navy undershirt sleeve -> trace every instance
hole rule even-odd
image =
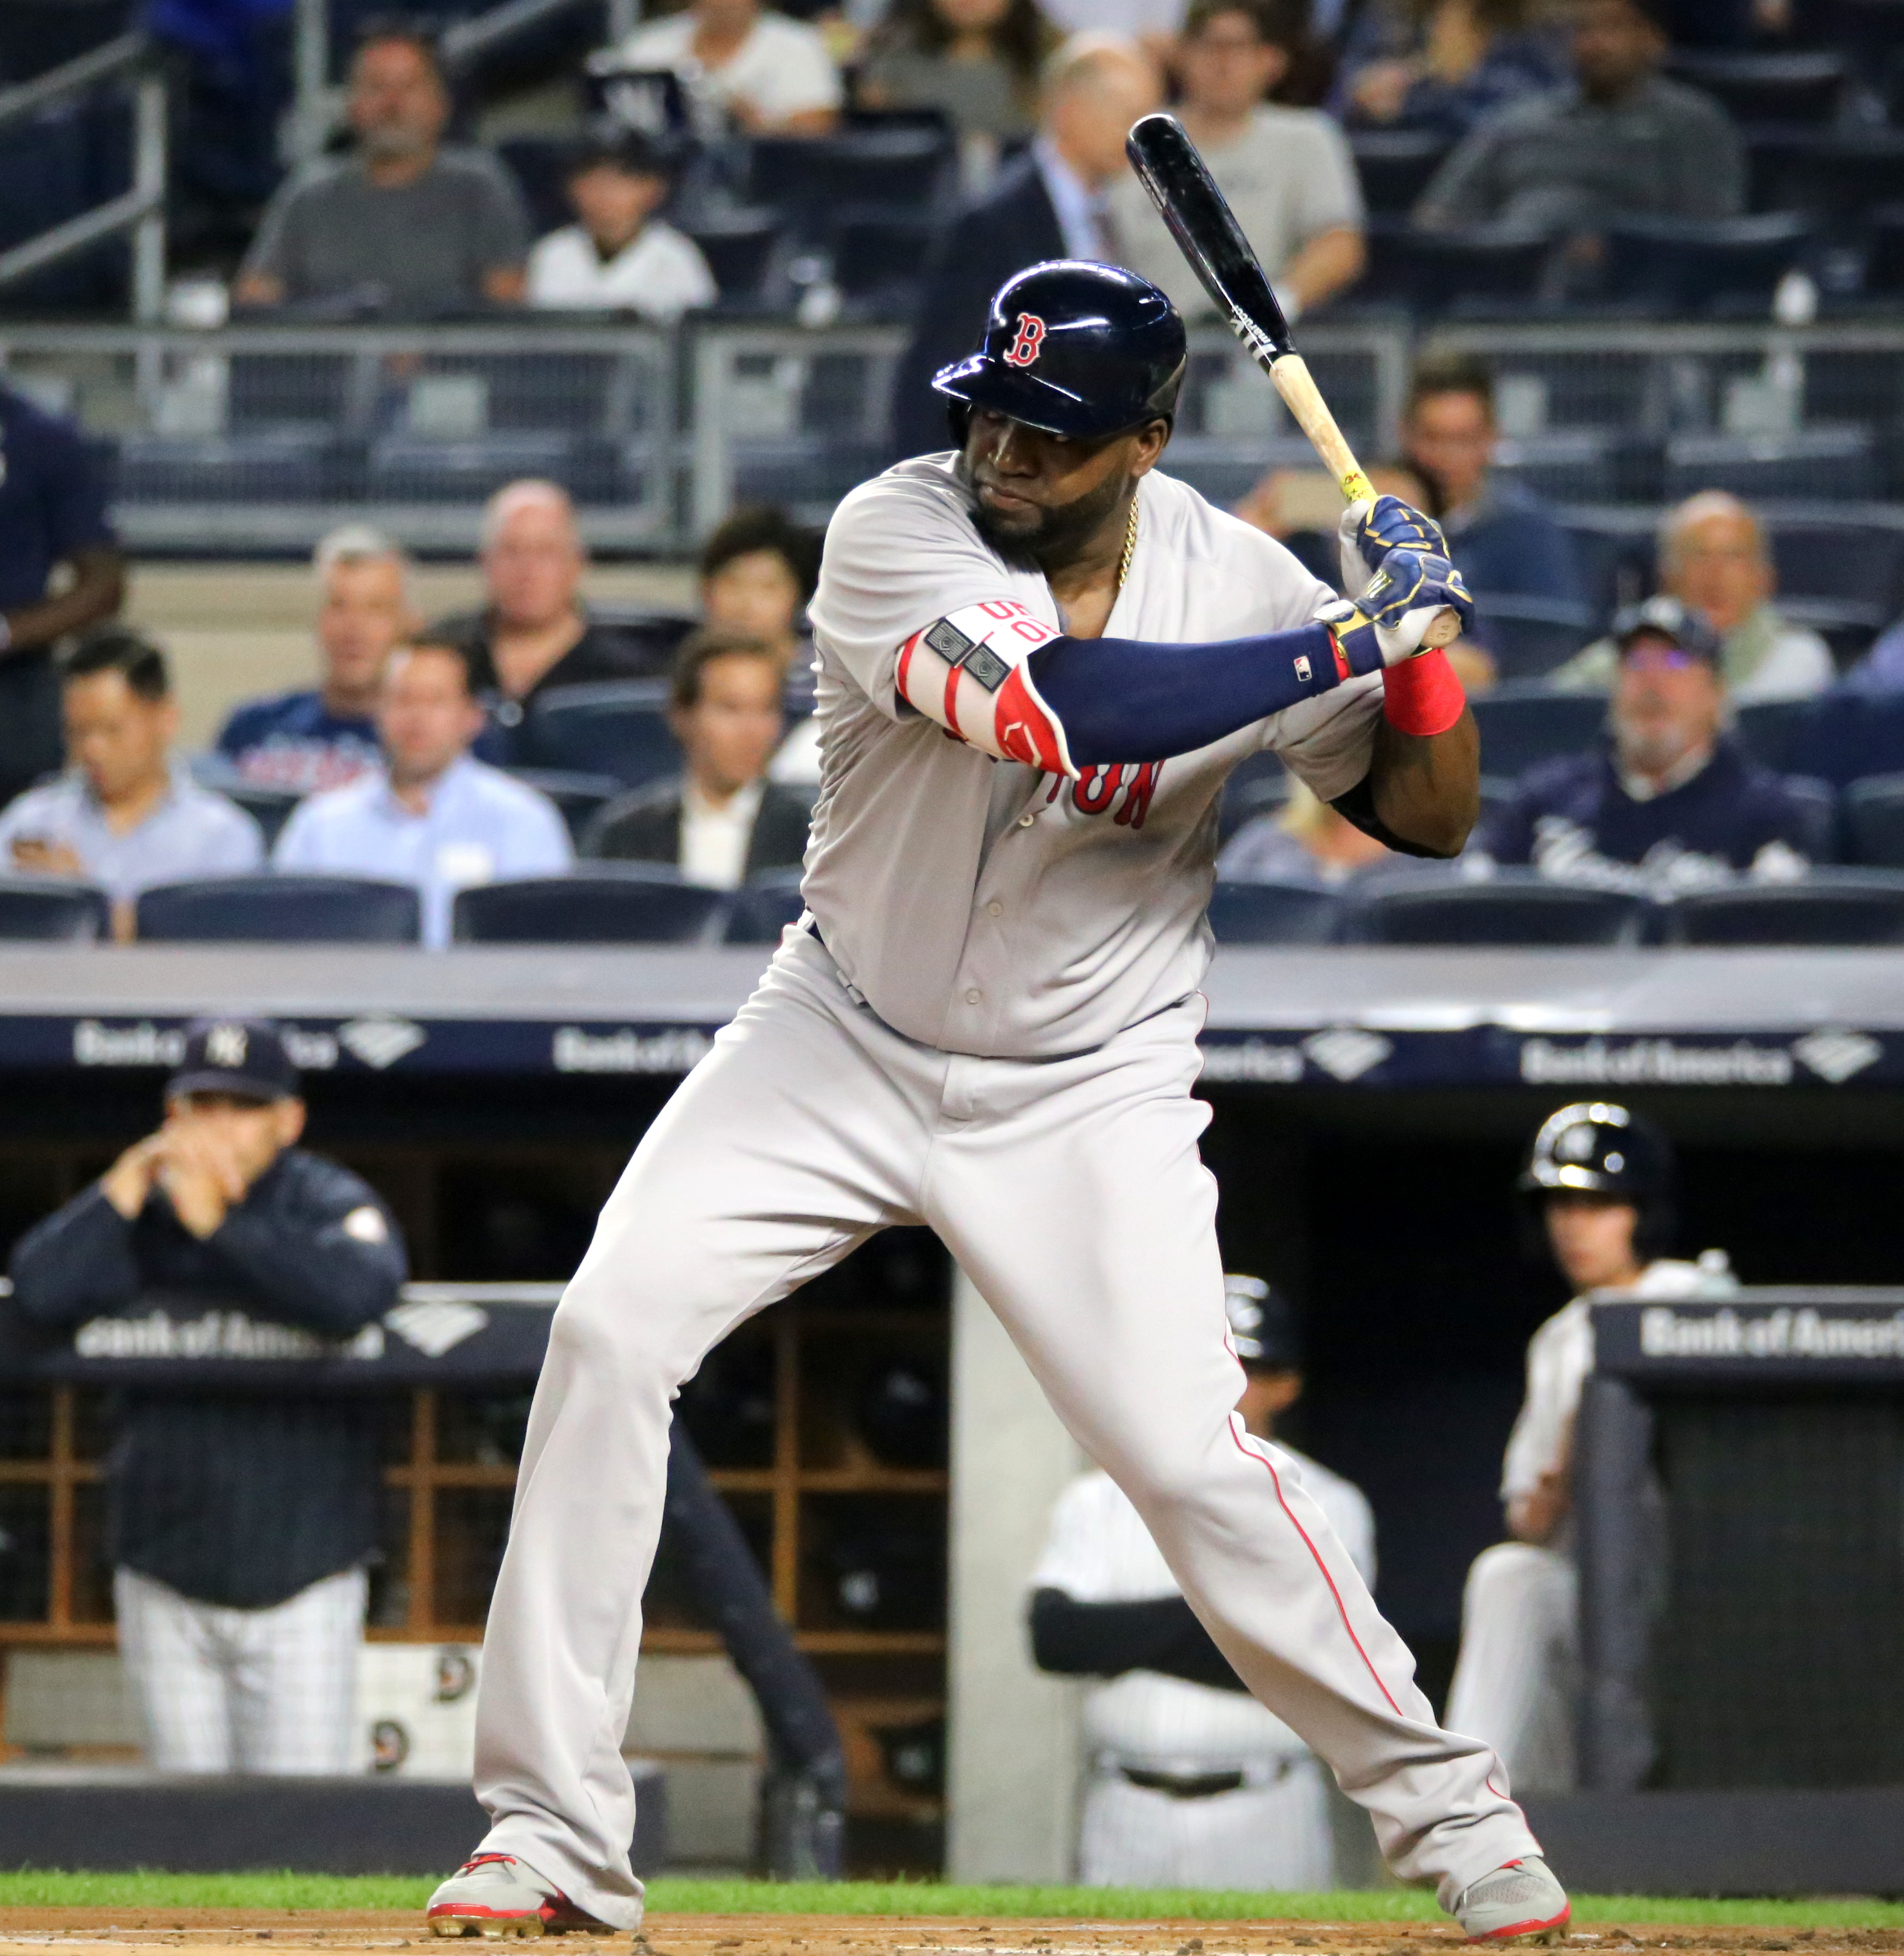
[[[1027,668],[1039,696],[1061,724],[1071,759],[1080,766],[1165,759],[1199,749],[1285,708],[1333,689],[1339,682],[1332,642],[1326,626],[1313,623],[1291,630],[1223,642],[1170,645],[1111,638],[1085,640],[1060,636],[1030,654]]]

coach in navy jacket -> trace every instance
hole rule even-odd
[[[1621,657],[1611,706],[1610,740],[1602,750],[1546,763],[1528,772],[1511,800],[1486,819],[1482,834],[1484,854],[1502,865],[1532,865],[1553,879],[1660,894],[1723,882],[1742,875],[1777,881],[1802,876],[1807,868],[1807,811],[1780,778],[1755,764],[1723,730],[1726,697],[1718,668],[1720,641],[1701,617],[1672,598],[1655,598],[1621,615],[1614,630]]]
[[[372,1401],[233,1390],[128,1393],[119,1402],[109,1472],[109,1535],[121,1647],[145,1727],[150,1764],[169,1771],[317,1772],[351,1770],[355,1760],[354,1674],[380,1508],[378,1409]],[[396,1302],[406,1264],[396,1226],[377,1195],[353,1173],[296,1147],[304,1110],[281,1034],[267,1021],[224,1019],[191,1028],[182,1066],[168,1085],[164,1125],[123,1154],[105,1176],[23,1237],[11,1259],[14,1309],[43,1330],[63,1333],[161,1292],[342,1341],[378,1319]]]

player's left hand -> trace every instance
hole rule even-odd
[[[1386,494],[1351,504],[1344,512],[1338,528],[1338,551],[1343,572],[1344,589],[1350,596],[1359,595],[1367,587],[1371,573],[1379,572],[1392,551],[1407,549],[1446,559],[1448,554],[1445,535],[1436,521],[1394,496]]]
[[[1392,548],[1360,597],[1326,604],[1315,615],[1329,627],[1353,674],[1370,673],[1420,654],[1428,627],[1445,608],[1454,610],[1464,633],[1474,624],[1474,604],[1460,573],[1445,556],[1411,548]]]

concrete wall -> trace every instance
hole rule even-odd
[[[1031,1661],[1024,1616],[1027,1580],[1042,1547],[1051,1509],[1060,1491],[1086,1464],[996,1319],[960,1272],[954,1294],[950,1604],[947,1877],[954,1880],[1043,1882],[1068,1880],[1073,1868],[1079,1756],[1077,1687],[1038,1672]]]

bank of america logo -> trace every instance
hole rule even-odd
[[[1795,1041],[1791,1050],[1808,1068],[1831,1084],[1841,1084],[1874,1063],[1883,1054],[1879,1042],[1863,1033],[1846,1028],[1826,1028]]]
[[[386,1068],[424,1043],[427,1036],[423,1028],[405,1019],[386,1015],[355,1019],[340,1027],[339,1042],[361,1062],[377,1071]]]
[[[1312,1062],[1342,1083],[1351,1082],[1385,1059],[1393,1050],[1392,1042],[1379,1034],[1355,1028],[1341,1027],[1316,1034],[1303,1042],[1303,1049]]]

